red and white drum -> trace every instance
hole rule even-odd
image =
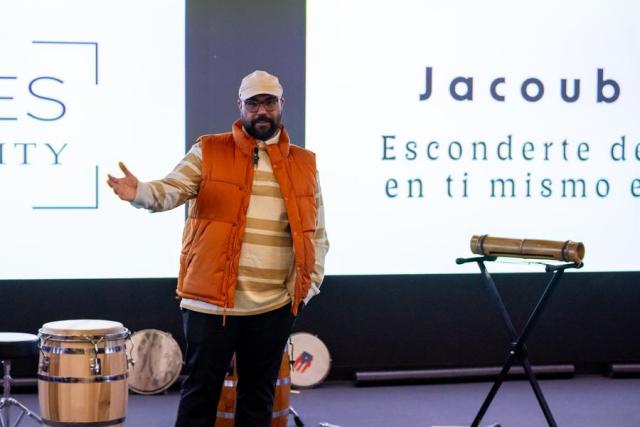
[[[330,354],[326,346],[317,336],[307,333],[302,332],[291,334],[289,342],[289,349],[293,363],[291,370],[291,381],[293,386],[304,388],[316,386],[325,380],[330,370],[331,362]]]

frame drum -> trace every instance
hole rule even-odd
[[[133,391],[140,394],[155,394],[166,390],[176,381],[182,371],[182,353],[180,347],[171,334],[155,329],[145,329],[136,332],[132,335],[130,353],[133,363],[130,369],[129,382],[129,388]]]
[[[321,383],[327,376],[330,370],[331,358],[328,350],[324,343],[316,336],[308,333],[301,332],[292,334],[289,341],[291,356],[293,363],[291,370],[291,381],[294,386],[303,388],[306,387],[313,387]]]
[[[129,336],[129,332],[121,323],[104,320],[82,319],[84,320],[67,320],[47,323],[39,330],[40,344],[40,352],[38,372],[38,390],[40,410],[44,425],[55,426],[75,426],[80,425],[93,426],[121,426],[126,417],[128,397],[127,383],[128,371],[125,341]]]

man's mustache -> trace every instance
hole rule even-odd
[[[273,127],[275,124],[275,123],[272,119],[267,116],[259,116],[257,117],[251,121],[252,125],[254,125],[260,122],[267,122],[271,124]]]

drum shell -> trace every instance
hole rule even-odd
[[[286,427],[288,422],[289,406],[291,386],[290,373],[290,369],[288,353],[285,350],[281,363],[275,391],[271,427]],[[237,374],[234,363],[234,368],[226,375],[217,409],[217,415],[215,427],[234,427],[236,396]]]
[[[41,341],[38,374],[38,391],[41,415],[47,425],[61,426],[82,423],[98,423],[102,426],[121,426],[126,416],[128,397],[127,378],[128,370],[125,341],[128,332],[124,327],[121,333],[90,337],[95,342],[99,341],[97,358],[101,367],[101,372],[97,374],[90,369],[96,357],[94,344],[88,339],[81,336],[61,336],[40,332]]]
[[[291,384],[289,356],[285,350],[282,360],[276,385],[274,400],[272,420],[271,427],[286,427],[289,413]]]
[[[217,413],[215,427],[233,427],[235,423],[234,421],[235,413],[236,396],[237,376],[234,368],[227,373],[224,380],[217,408]]]

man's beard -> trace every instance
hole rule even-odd
[[[243,120],[243,124],[248,134],[257,139],[263,141],[267,140],[273,136],[277,131],[279,127],[279,119],[277,124],[275,119],[272,119],[267,116],[259,116],[254,119],[250,121]],[[256,124],[260,123],[263,122],[267,122],[271,126],[267,127],[261,126],[260,128],[256,128]]]

